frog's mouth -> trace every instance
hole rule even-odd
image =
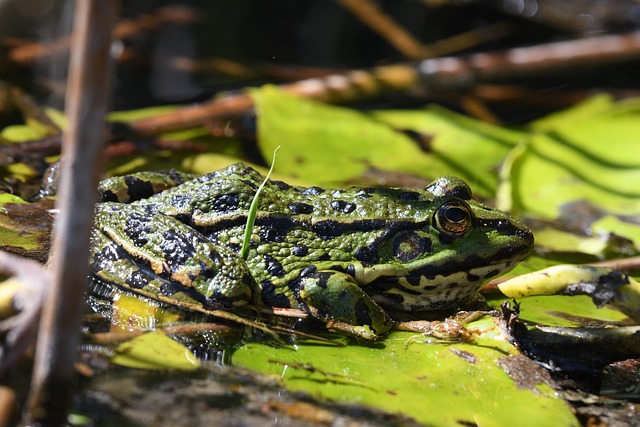
[[[449,260],[442,263],[429,263],[414,269],[409,269],[408,274],[398,275],[380,276],[371,282],[365,289],[378,303],[409,311],[432,310],[442,310],[456,308],[473,299],[482,286],[488,281],[511,270],[530,253],[533,243],[533,234],[527,230],[523,230],[517,244],[500,249],[490,256],[481,256],[474,252],[461,260]]]
[[[431,272],[426,275],[415,273],[402,277],[382,277],[375,281],[365,288],[375,301],[383,305],[406,311],[428,311],[458,309],[474,298],[482,286],[490,279],[498,276],[514,268],[520,260],[513,259],[497,263],[471,268],[464,271],[449,272],[443,271],[436,273]]]

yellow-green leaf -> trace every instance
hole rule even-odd
[[[160,331],[152,331],[137,337],[120,345],[116,348],[115,353],[111,360],[115,364],[128,367],[142,369],[165,369],[194,370],[200,367],[200,363],[190,350],[169,337]]]
[[[232,364],[281,377],[289,390],[303,390],[315,396],[338,401],[358,402],[394,413],[399,412],[427,425],[438,426],[478,425],[487,426],[502,426],[506,425],[529,426],[554,425],[579,426],[568,404],[557,397],[549,386],[540,382],[531,389],[520,388],[499,365],[501,359],[516,352],[508,343],[492,337],[479,339],[475,344],[426,344],[427,338],[411,333],[393,332],[386,337],[382,345],[373,347],[352,345],[337,347],[302,344],[293,349],[250,342],[232,354]],[[491,327],[489,323],[479,323],[478,328]]]

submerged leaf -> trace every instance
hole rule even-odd
[[[194,370],[199,368],[200,363],[190,350],[159,331],[153,331],[137,337],[120,345],[116,348],[115,353],[111,360],[114,364],[141,369],[167,369]]]

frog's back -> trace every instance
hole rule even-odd
[[[432,215],[434,195],[425,190],[353,188],[334,190],[317,187],[295,187],[279,181],[270,181],[265,184],[259,198],[258,212],[272,216],[307,218],[316,220],[331,219],[349,221],[377,220],[388,218],[403,218],[410,221],[424,221]],[[166,214],[197,226],[210,227],[246,218],[255,193],[264,180],[264,176],[245,164],[239,163],[188,182],[138,203],[152,206]]]

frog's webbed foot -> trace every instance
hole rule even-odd
[[[247,303],[251,297],[253,280],[246,264],[237,254],[225,247],[214,244],[196,231],[171,217],[150,213],[141,208],[118,209],[116,205],[105,204],[96,214],[96,229],[93,233],[91,271],[98,278],[152,298],[161,300],[167,298],[192,304],[199,304],[209,309],[226,309]]]
[[[357,338],[369,341],[376,339],[391,328],[392,322],[387,313],[366,294],[350,275],[334,271],[318,271],[300,278],[298,298],[310,315],[327,323],[327,327]]]
[[[416,332],[439,339],[450,341],[473,341],[477,335],[487,331],[483,330],[471,329],[466,325],[487,315],[494,315],[495,311],[462,311],[441,321],[435,321],[419,320],[398,322],[394,324],[394,329],[405,331]]]

